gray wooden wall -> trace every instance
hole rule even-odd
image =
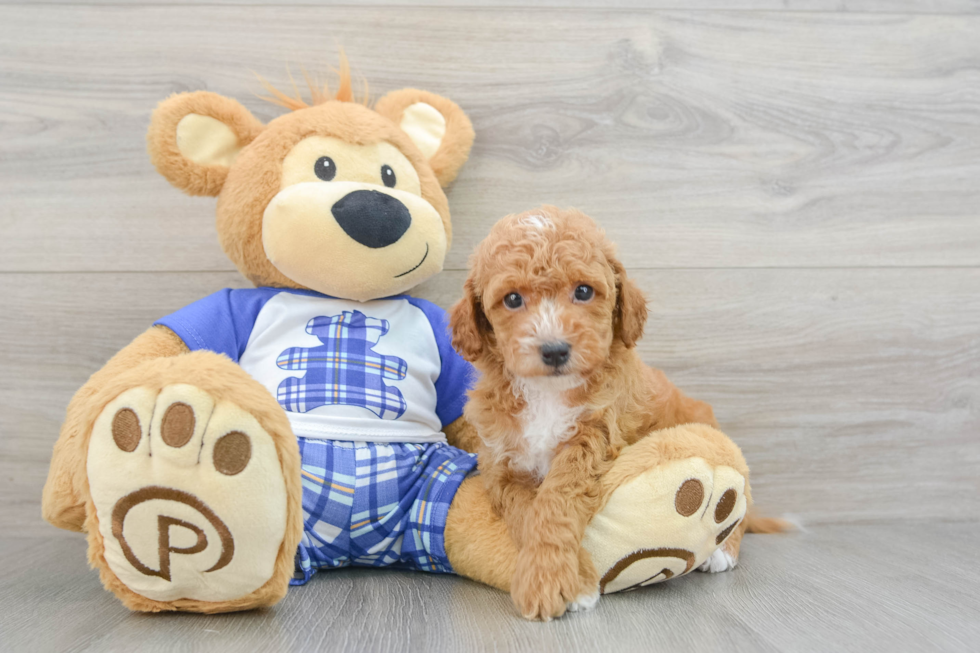
[[[144,131],[154,105],[172,92],[207,89],[238,98],[264,120],[279,110],[257,99],[254,72],[283,84],[287,65],[325,71],[341,45],[376,95],[409,85],[448,95],[468,111],[478,132],[472,158],[449,193],[457,236],[444,273],[419,290],[445,307],[459,297],[466,257],[496,218],[546,202],[582,208],[605,226],[652,303],[642,353],[692,394],[712,402],[723,427],[743,448],[752,468],[757,501],[767,512],[796,514],[807,523],[980,520],[980,3],[975,0],[770,0],[622,1],[598,10],[575,0],[555,0],[533,10],[499,2],[391,2],[329,7],[264,2],[172,6],[149,0],[138,2],[0,3],[0,514],[5,536],[58,536],[39,516],[39,496],[65,404],[86,377],[155,319],[222,287],[245,285],[216,244],[213,200],[183,197],[154,172],[145,154]]]

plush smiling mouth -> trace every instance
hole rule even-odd
[[[426,259],[429,252],[429,247],[427,242],[426,244],[426,249],[424,254],[421,260],[413,267],[405,272],[398,274],[393,278],[399,278],[404,276],[412,272],[420,267]]]

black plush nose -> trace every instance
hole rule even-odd
[[[543,362],[547,365],[557,368],[565,364],[569,360],[571,346],[566,342],[552,342],[541,346],[540,351]]]
[[[342,228],[352,239],[369,248],[382,248],[397,242],[408,229],[411,223],[411,214],[405,205],[397,199],[387,194],[372,190],[358,190],[345,195],[332,206],[332,214]]]

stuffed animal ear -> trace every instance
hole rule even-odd
[[[459,170],[467,159],[474,139],[474,134],[471,122],[459,106],[450,100],[429,92],[413,89],[404,89],[390,93],[379,100],[375,107],[376,111],[391,120],[407,134],[430,164],[441,186],[446,187],[454,180]]]
[[[236,101],[214,93],[201,91],[174,95],[161,102],[153,114],[147,136],[150,158],[157,170],[173,185],[191,195],[219,195],[229,169],[240,151],[262,131],[263,125],[246,108]]]

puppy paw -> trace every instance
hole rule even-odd
[[[519,556],[517,567],[512,583],[511,594],[514,604],[525,619],[547,621],[561,616],[566,611],[568,604],[575,602],[580,594],[580,584],[578,575],[576,555],[566,556],[525,548]]]
[[[568,612],[580,612],[589,611],[595,608],[599,602],[600,596],[599,588],[595,587],[590,590],[579,594],[574,600],[565,607]]]
[[[737,564],[737,559],[725,550],[723,546],[713,552],[705,562],[698,567],[698,571],[710,573],[716,573],[728,571],[735,568]]]

